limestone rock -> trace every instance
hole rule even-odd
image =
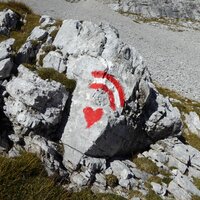
[[[190,112],[189,114],[185,114],[185,121],[187,125],[187,126],[191,132],[199,136],[200,138],[200,119],[196,112]]]
[[[12,69],[13,69],[14,65],[14,64],[10,58],[6,58],[8,59],[1,60],[0,63],[0,80],[3,79],[10,77]]]
[[[1,34],[9,36],[11,30],[15,30],[20,24],[20,16],[12,11],[13,10],[7,9],[6,9],[0,12],[0,34]]]
[[[168,187],[168,191],[176,198],[174,199],[181,200],[190,200],[192,199],[191,194],[186,191],[177,184],[176,182],[172,181],[171,181]]]
[[[78,174],[80,173],[74,173],[71,177],[71,182],[75,184],[79,187],[86,186],[88,182],[88,178],[85,177],[83,173]]]
[[[114,28],[105,24],[96,25],[86,21],[82,22],[74,20],[65,20],[56,37],[53,43],[62,53],[64,57],[68,57],[67,68],[67,77],[77,81],[77,85],[73,95],[69,119],[62,137],[62,141],[66,144],[64,159],[65,166],[74,167],[79,163],[81,158],[84,154],[89,156],[100,157],[109,157],[120,156],[146,147],[157,140],[172,135],[177,135],[180,131],[181,125],[180,114],[177,108],[173,108],[168,99],[159,94],[152,83],[149,73],[143,62],[141,57],[134,48],[127,45],[120,41],[118,31]]]
[[[167,188],[157,183],[153,182],[151,182],[152,187],[155,192],[160,195],[164,196],[166,194]]]
[[[200,4],[198,0],[192,0],[194,1],[186,0],[182,1],[172,0],[165,1],[165,0],[156,1],[152,0],[147,1],[145,0],[121,0],[123,1],[118,1],[118,3],[112,5],[111,7],[116,10],[119,11],[132,14],[141,15],[145,17],[146,18],[160,18],[164,17],[168,18],[187,19],[199,20],[200,18],[200,12],[199,14],[200,8]]]
[[[53,51],[51,51],[44,57],[43,62],[43,67],[53,68],[61,73],[65,71],[66,71],[66,65],[64,60],[62,56],[59,52]]]
[[[192,182],[189,177],[188,177],[184,175],[179,172],[178,172],[176,176],[175,177],[174,181],[186,191],[194,195],[196,195],[200,197],[200,190],[197,189],[197,188]]]
[[[48,32],[46,30],[42,29],[38,26],[36,27],[35,27],[31,33],[31,34],[28,38],[27,40],[34,40],[39,41],[37,40],[42,41],[48,36]]]
[[[24,139],[24,144],[25,142],[24,149],[28,152],[35,153],[39,156],[41,160],[45,165],[45,167],[48,173],[48,175],[52,175],[56,172],[57,173],[62,177],[66,176],[68,175],[66,170],[63,166],[62,163],[62,159],[61,155],[58,154],[57,148],[57,144],[44,138],[38,135],[34,135],[36,136],[25,136]]]
[[[52,26],[56,23],[56,20],[51,17],[46,15],[42,15],[39,21],[41,23],[41,27]]]
[[[17,54],[17,60],[16,58],[17,63],[21,64],[22,63],[33,63],[35,60],[37,54],[41,46],[41,44],[39,42],[35,44],[34,45],[33,41],[27,41],[26,43],[22,45],[22,46],[19,50]]]
[[[11,48],[15,41],[15,40],[16,39],[10,38],[6,40],[1,42],[0,45],[0,61],[9,57],[10,57],[11,53],[12,48],[11,50]]]
[[[26,68],[22,64],[18,68],[18,76],[13,78],[8,82],[6,86],[6,90],[9,96],[4,98],[5,104],[4,111],[8,118],[14,123],[14,127],[19,135],[23,134],[28,131],[28,132],[32,131],[36,133],[48,136],[48,135],[52,133],[60,121],[66,102],[68,98],[68,93],[65,89],[60,83],[53,81],[42,80],[40,77]],[[56,135],[51,135],[56,138]],[[17,130],[20,127],[18,131]]]

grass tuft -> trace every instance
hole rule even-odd
[[[65,74],[61,73],[60,73],[52,68],[39,68],[37,71],[38,74],[42,79],[46,80],[46,79],[50,80],[54,80],[58,82],[59,82],[64,85],[67,91],[73,92],[74,88],[75,90],[76,85],[76,81],[74,80],[68,79]]]
[[[148,159],[148,158],[143,157],[141,158],[137,158],[133,159],[133,161],[136,165],[138,169],[139,168],[141,170],[151,174],[156,175],[159,173],[159,169],[154,162]]]
[[[145,196],[145,199],[148,200],[161,200],[163,199],[152,190],[149,190],[148,194]]]
[[[136,190],[130,190],[129,193],[129,199],[130,199],[134,197],[143,198],[143,195],[140,191]]]
[[[106,176],[106,180],[107,186],[110,186],[112,188],[116,187],[118,184],[118,180],[116,176],[111,174],[107,175]]]
[[[41,199],[64,199],[68,197],[68,193],[61,187],[56,186],[52,179],[48,178],[44,168],[40,160],[33,154],[28,153],[24,153],[19,157],[11,159],[0,157],[0,199],[9,200],[28,199],[26,200]]]
[[[200,191],[200,179],[198,178],[193,178],[194,182],[194,184]]]

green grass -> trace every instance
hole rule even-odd
[[[148,159],[148,158],[143,157],[141,158],[137,158],[133,159],[133,161],[136,165],[138,169],[139,168],[141,170],[151,174],[156,175],[159,173],[159,169],[154,162]]]
[[[77,193],[72,193],[65,190],[61,185],[57,185],[53,179],[47,176],[44,167],[41,162],[36,155],[29,153],[24,152],[20,157],[14,158],[10,158],[0,157],[0,200],[20,200],[24,199],[29,200],[95,200],[93,199],[100,200],[125,200],[125,199],[116,195],[110,194],[93,194],[89,188]]]
[[[145,200],[161,200],[163,199],[152,190],[149,190],[148,194],[145,196]]]
[[[50,80],[54,80],[58,82],[59,82],[65,86],[66,90],[70,91],[70,93],[71,91],[72,93],[76,86],[76,84],[75,80],[68,79],[65,74],[61,73],[60,73],[52,68],[39,68],[37,71],[38,74],[42,79],[46,80],[46,79]]]
[[[21,26],[19,30],[11,31],[11,33],[9,37],[8,37],[1,35],[0,36],[0,42],[4,40],[9,38],[13,38],[16,40],[13,46],[14,51],[18,51],[21,46],[23,45],[30,34],[32,32],[33,28],[39,25],[39,22],[40,16],[37,15],[33,13],[31,9],[27,6],[25,4],[13,1],[9,1],[11,2],[0,2],[0,10],[2,10],[6,8],[8,8],[14,11],[24,18],[26,14],[26,23],[22,26]]]

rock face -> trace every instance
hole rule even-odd
[[[10,9],[6,9],[0,12],[0,34],[6,35],[8,36],[11,30],[15,30],[20,24],[20,16],[11,10]]]
[[[11,38],[9,39],[4,41],[0,43],[0,53],[1,51],[0,60],[0,80],[2,80],[6,78],[10,77],[12,69],[13,69],[14,65],[14,64],[11,57],[12,52],[12,48],[11,48],[15,41],[13,38]]]
[[[55,39],[53,45],[60,49],[64,57],[68,57],[67,68],[67,77],[77,81],[77,86],[73,94],[69,118],[62,137],[62,141],[65,146],[64,164],[68,167],[75,168],[84,154],[95,157],[109,157],[125,155],[133,151],[137,151],[148,146],[148,145],[157,140],[172,135],[176,135],[180,132],[181,124],[179,111],[170,104],[168,99],[166,99],[157,92],[152,82],[148,71],[144,65],[141,57],[134,48],[127,45],[120,41],[118,31],[114,28],[106,24],[95,25],[90,22],[83,22],[72,20],[65,20]]]
[[[192,0],[194,1],[188,0],[158,0],[121,0],[123,1],[118,1],[120,2],[111,6],[116,10],[124,12],[142,15],[147,18],[160,18],[164,17],[182,19],[188,19],[199,20],[200,18],[200,2],[197,0]]]
[[[22,64],[18,68],[18,76],[11,79],[6,85],[6,90],[8,94],[4,99],[5,102],[4,111],[8,118],[14,123],[15,134],[22,135],[31,131],[35,133],[49,137],[53,131],[54,132],[56,127],[60,121],[66,102],[68,98],[68,93],[65,89],[60,83],[53,81],[42,80],[40,77],[26,68]],[[55,137],[53,135],[51,137]]]

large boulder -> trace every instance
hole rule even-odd
[[[68,57],[67,66],[67,77],[77,81],[77,85],[73,94],[69,119],[62,137],[62,141],[65,148],[64,161],[65,167],[75,168],[79,163],[81,158],[85,155],[95,157],[102,157],[106,158],[126,155],[134,151],[140,150],[159,139],[172,135],[177,135],[180,131],[181,127],[180,114],[177,108],[173,108],[168,99],[159,94],[151,81],[150,75],[143,62],[142,58],[133,47],[127,45],[120,41],[118,31],[114,28],[105,24],[96,25],[86,21],[65,20],[56,37],[53,44],[60,49],[64,57]]]
[[[57,82],[53,81],[42,80],[38,75],[24,67],[22,64],[18,68],[18,76],[13,78],[6,84],[6,88],[7,94],[4,99],[5,102],[4,111],[6,115],[14,125],[14,129],[16,134],[21,135],[31,132],[42,135],[46,137],[55,138],[56,136],[54,132],[60,122],[62,115],[64,109],[68,98],[68,93],[64,87],[64,86]]]

